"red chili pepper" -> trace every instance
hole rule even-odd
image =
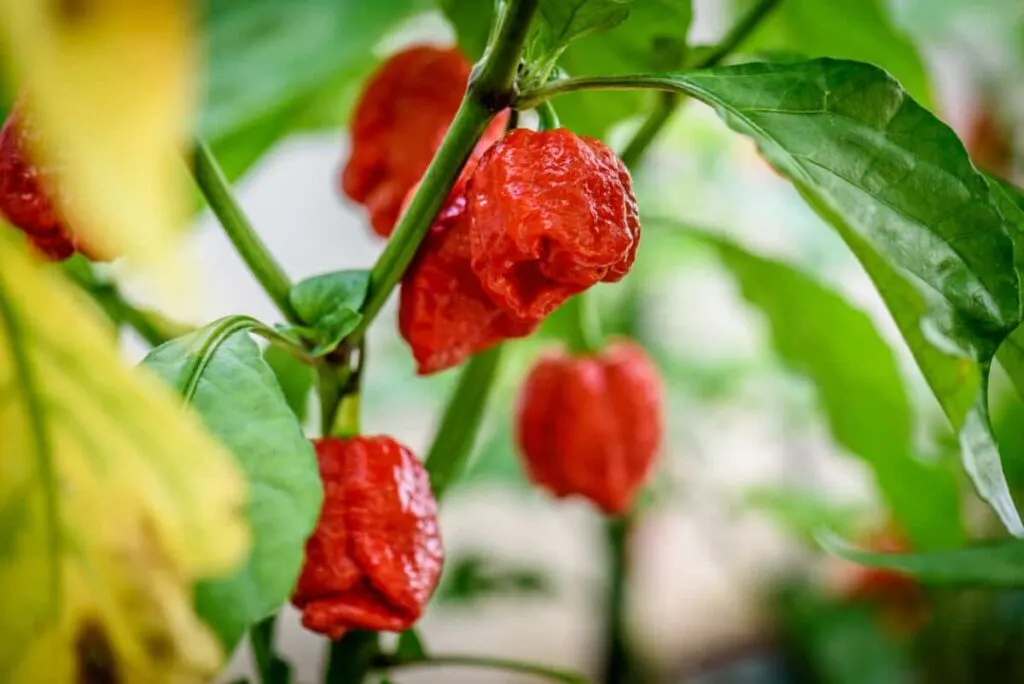
[[[46,189],[50,179],[46,169],[35,164],[29,157],[29,147],[36,134],[30,123],[24,121],[17,105],[0,131],[0,211],[13,226],[21,230],[32,244],[47,258],[54,261],[67,260],[76,250],[76,239],[66,228]]]
[[[972,160],[979,168],[999,176],[1007,176],[1011,169],[1013,163],[1014,149],[1011,131],[999,118],[998,113],[990,103],[983,103],[972,115],[964,140]]]
[[[561,129],[541,132],[515,128],[483,154],[473,174],[468,191],[472,267],[488,296],[510,313],[523,318],[543,318],[570,297],[600,281],[611,282],[621,279],[632,265],[640,236],[640,222],[628,170],[605,143]]]
[[[341,175],[341,188],[347,196],[366,207],[374,230],[384,238],[390,235],[398,219],[407,193],[417,184],[429,165],[457,111],[467,86],[471,65],[456,48],[442,49],[430,46],[414,46],[391,56],[368,81],[353,114],[351,122],[351,155]],[[474,152],[477,157],[501,136],[508,119],[507,111],[494,118]]]
[[[543,358],[529,374],[520,394],[517,423],[517,441],[530,479],[557,497],[577,495],[587,498],[608,514],[619,514],[627,511],[651,471],[662,436],[662,390],[659,374],[641,347],[626,341],[613,344],[596,354],[572,357],[560,351]]]
[[[426,375],[458,365],[468,358],[508,338],[522,337],[531,334],[541,322],[537,319],[519,319],[499,308],[484,292],[470,266],[470,251],[464,180],[460,180],[419,249],[417,256],[403,277],[400,293],[399,312],[399,331],[412,349],[419,375]]]
[[[316,529],[306,544],[306,560],[291,602],[303,612],[303,625],[337,640],[349,629],[401,631],[415,624],[439,581],[443,563],[443,551],[437,519],[437,508],[426,471],[409,449],[386,436],[345,439],[329,438],[314,441],[324,486],[324,503]]]

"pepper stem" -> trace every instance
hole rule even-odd
[[[569,299],[563,306],[567,310],[572,322],[567,340],[570,351],[579,355],[586,355],[598,352],[603,346],[604,338],[600,324],[599,315],[593,293],[589,290],[580,293]]]
[[[556,111],[552,103],[546,100],[540,103],[536,108],[539,119],[539,130],[544,131],[554,130],[560,127],[560,121]]]
[[[195,180],[226,234],[254,276],[285,318],[291,323],[303,324],[290,302],[291,281],[256,232],[231,191],[231,186],[209,148],[203,141],[198,140],[194,147],[192,168]]]

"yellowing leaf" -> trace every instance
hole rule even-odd
[[[180,157],[185,146],[192,109],[192,47],[189,41],[190,4],[184,0],[0,0],[0,40],[10,72],[26,98],[24,105],[39,132],[35,155],[52,168],[64,209],[75,229],[102,253],[129,254],[146,268],[160,267],[160,275],[180,274],[173,262],[175,236],[186,215],[189,197]],[[183,286],[184,277],[163,284]]]
[[[227,573],[242,559],[247,542],[241,516],[244,501],[242,479],[233,461],[163,385],[143,372],[123,368],[102,326],[88,314],[92,307],[31,259],[0,225],[0,606],[0,681],[25,683],[132,682],[189,684],[208,680],[222,660],[216,641],[192,611],[192,583],[201,577]]]

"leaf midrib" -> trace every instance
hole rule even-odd
[[[0,276],[0,328],[5,334],[11,354],[12,371],[14,384],[21,387],[32,442],[35,447],[38,464],[38,470],[43,490],[47,537],[51,570],[51,584],[49,591],[53,607],[59,605],[61,597],[60,566],[59,561],[61,532],[59,503],[57,499],[57,480],[54,454],[46,427],[45,412],[39,396],[28,352],[22,345],[21,330],[14,306],[9,298],[5,280]]]
[[[724,108],[772,144],[792,161],[794,166],[803,173],[802,183],[809,191],[811,186],[810,170],[804,163],[805,158],[789,152],[779,140],[746,115],[746,111],[729,105],[705,89],[688,79],[686,75],[681,75],[687,84],[687,92],[710,105]],[[860,185],[852,182],[836,172],[810,159],[806,159],[807,163],[826,172],[855,188],[896,214],[917,225],[922,225],[918,219],[908,214]],[[956,310],[956,305],[947,295],[932,284],[915,274],[915,279],[929,288]],[[929,230],[929,232],[946,244],[957,257],[960,263],[967,267],[967,263],[960,252],[952,242]],[[1020,321],[1008,326],[997,318],[992,320],[1005,333],[1002,337],[1007,336]],[[830,210],[837,215],[842,215],[830,200],[829,203]],[[835,114],[830,111],[813,110],[817,114]],[[966,268],[976,279],[978,275],[973,268]],[[902,266],[892,264],[899,272],[904,270]],[[987,294],[994,296],[987,286],[983,286]],[[824,194],[813,192],[816,197],[825,198]],[[790,113],[788,109],[777,113]],[[776,111],[769,108],[762,108],[766,111]]]

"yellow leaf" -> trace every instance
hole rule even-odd
[[[43,269],[0,225],[0,636],[0,683],[53,684],[88,682],[192,683],[208,680],[222,659],[217,644],[192,610],[192,585],[198,577],[224,574],[243,559],[248,537],[242,518],[244,484],[233,460],[167,388],[142,370],[124,368],[90,305],[53,272]]]
[[[193,105],[193,47],[190,42],[190,2],[179,0],[0,0],[0,41],[10,71],[24,98],[24,107],[39,133],[33,155],[50,168],[62,207],[70,222],[100,253],[127,254],[136,264],[161,276],[165,294],[188,283],[181,275],[176,246],[191,201],[181,158],[186,146]]]

